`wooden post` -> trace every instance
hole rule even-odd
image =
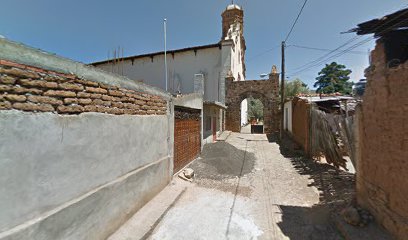
[[[284,125],[284,102],[285,98],[284,94],[285,88],[284,86],[285,82],[285,41],[282,41],[281,50],[282,52],[281,57],[282,55],[281,73],[281,117],[280,136],[281,141],[283,137]]]

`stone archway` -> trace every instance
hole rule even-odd
[[[227,108],[226,117],[226,129],[235,132],[240,132],[241,126],[241,101],[251,96],[261,100],[264,106],[264,132],[268,134],[279,131],[279,125],[280,121],[279,112],[279,73],[271,73],[268,80],[260,80],[234,81],[234,77],[226,77],[226,104]]]

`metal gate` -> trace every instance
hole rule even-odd
[[[193,160],[200,154],[201,146],[201,135],[200,131],[201,127],[201,123],[200,110],[193,109],[187,108],[175,107],[175,117],[174,140],[174,173],[176,173]]]

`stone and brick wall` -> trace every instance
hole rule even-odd
[[[169,183],[172,177],[174,116],[173,105],[170,94],[154,87],[77,62],[0,38],[0,218],[0,240],[19,239],[106,239]]]
[[[360,143],[358,147],[359,151],[357,162],[357,197],[359,204],[369,209],[381,224],[399,239],[406,239],[408,233],[408,137],[408,61],[393,68],[387,66],[384,44],[379,40],[376,47],[371,56],[372,64],[366,71],[367,83],[366,90],[363,100],[362,110],[359,125],[358,138]]]
[[[279,106],[279,74],[271,73],[269,80],[236,81],[232,78],[226,78],[226,92],[227,96],[226,101],[227,108],[226,115],[226,129],[235,132],[240,132],[241,126],[241,101],[251,96],[262,101],[264,108],[264,133],[273,133],[279,130],[280,119]]]
[[[79,114],[85,112],[98,112],[119,115],[123,114],[134,115],[165,115],[167,110],[167,102],[161,97],[135,91],[79,78],[74,75],[55,72],[15,63],[10,61],[0,60],[0,110],[9,110],[11,109],[34,112],[52,112],[60,114]]]

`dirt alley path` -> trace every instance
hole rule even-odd
[[[189,166],[195,170],[196,175],[193,183],[187,183],[175,177],[171,187],[176,189],[178,185],[185,188],[177,199],[166,211],[143,239],[208,239],[212,240],[225,239],[342,239],[339,234],[330,222],[330,204],[334,203],[338,194],[345,195],[345,191],[338,193],[332,183],[326,183],[322,177],[332,174],[332,169],[328,167],[314,169],[308,165],[288,157],[283,156],[279,145],[274,142],[269,142],[265,134],[256,135],[237,133],[232,133],[225,142],[220,142],[205,145],[202,155]],[[163,191],[160,195],[164,200],[169,191]],[[325,189],[324,185],[328,185],[329,190]],[[344,180],[340,179],[342,185]]]

